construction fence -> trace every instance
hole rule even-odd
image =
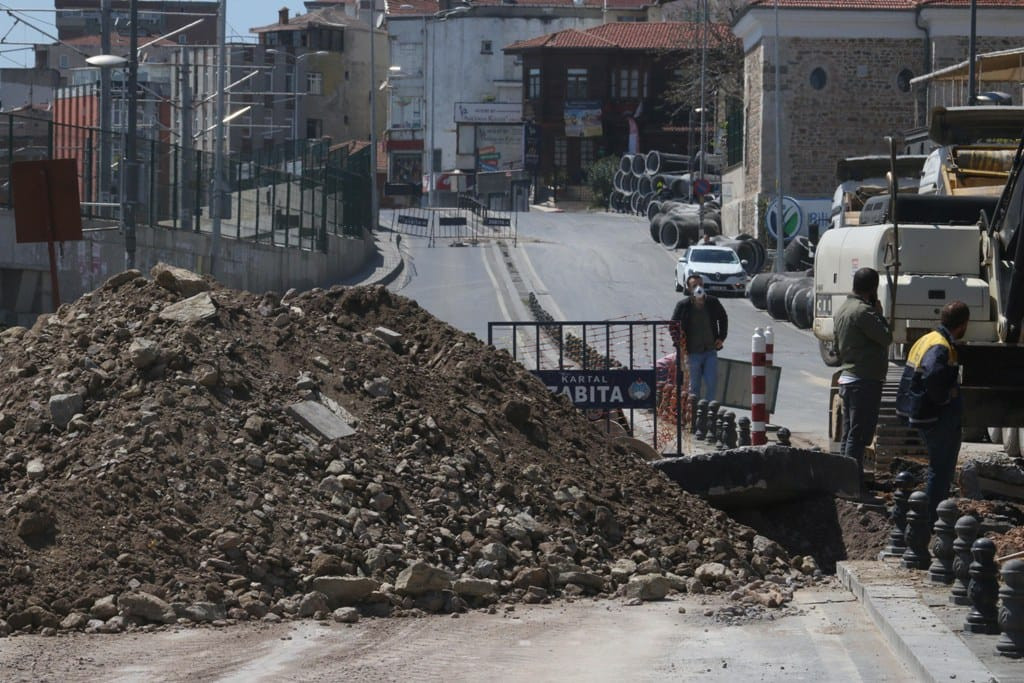
[[[211,232],[214,196],[214,153],[175,142],[169,130],[150,127],[137,137],[134,165],[125,158],[126,141],[124,131],[111,131],[105,136],[96,128],[56,123],[46,118],[0,112],[0,206],[11,207],[10,170],[14,161],[71,158],[77,161],[83,217],[118,222],[124,200],[129,196],[128,183],[135,183],[136,221],[170,229]],[[300,140],[224,155],[220,213],[222,235],[253,241],[312,250],[326,250],[328,234],[359,237],[371,226],[370,156],[368,147],[351,154],[343,147],[332,149],[326,140]]]

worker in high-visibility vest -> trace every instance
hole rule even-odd
[[[970,312],[966,304],[960,301],[953,301],[943,307],[939,326],[916,341],[909,352],[897,395],[897,413],[918,429],[927,447],[929,459],[926,488],[933,522],[937,519],[936,508],[949,494],[961,443],[961,425],[962,405],[959,386],[959,366],[955,341],[963,338],[969,322]]]

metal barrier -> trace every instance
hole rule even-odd
[[[428,246],[436,246],[436,240],[469,241],[488,239],[511,241],[513,246],[517,246],[517,221],[515,212],[490,210],[471,197],[461,195],[456,208],[428,209],[407,207],[393,210],[391,227],[391,231],[413,237],[423,237],[428,239]]]
[[[507,350],[553,392],[565,396],[592,419],[601,420],[609,433],[621,433],[649,443],[659,454],[665,452],[682,453],[684,433],[683,389],[677,379],[681,374],[676,369],[669,321],[516,321],[512,322],[489,322],[488,327],[488,344]]]
[[[99,129],[55,122],[45,117],[0,113],[0,206],[11,207],[9,176],[11,163],[25,159],[76,158],[83,217],[118,222],[125,195],[124,182],[129,171],[137,177],[136,218],[141,223],[168,229],[211,232],[211,216],[213,154],[191,146],[171,143],[169,133],[154,127],[141,130],[136,142],[137,157],[131,170],[123,157],[126,144],[123,130],[112,130],[103,135]],[[327,140],[301,140],[226,155],[222,180],[221,229],[226,237],[310,250],[326,250],[328,234],[359,237],[371,226],[369,148],[351,154],[343,147],[332,150]],[[108,169],[101,168],[101,139],[109,140],[111,161]]]

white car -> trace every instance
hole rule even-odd
[[[741,261],[734,250],[728,247],[704,245],[697,245],[688,248],[678,260],[675,273],[675,287],[678,292],[687,292],[686,281],[688,277],[695,274],[701,276],[704,289],[713,292],[743,294],[750,279],[744,268],[746,261]]]

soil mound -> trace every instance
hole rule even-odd
[[[0,332],[0,632],[68,628],[111,632],[155,623],[228,621],[336,614],[335,618],[459,610],[504,601],[533,602],[585,594],[622,594],[648,600],[672,589],[700,592],[793,583],[785,550],[682,490],[623,446],[610,445],[566,400],[553,395],[508,356],[432,317],[415,303],[381,288],[335,288],[282,296],[234,291],[181,270],[157,265],[151,280],[129,270],[28,328]]]

